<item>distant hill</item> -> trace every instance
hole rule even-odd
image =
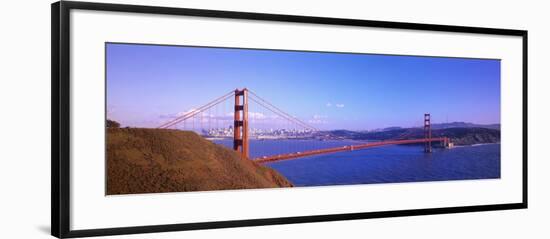
[[[432,129],[438,129],[457,128],[480,128],[495,129],[500,130],[500,124],[478,124],[463,122],[453,122],[449,123],[435,123],[431,125]]]
[[[169,192],[196,191],[231,189],[269,188],[280,187],[292,187],[291,183],[283,176],[274,170],[260,165],[250,160],[244,160],[234,151],[215,144],[192,132],[166,129],[114,128],[107,128],[107,194],[119,194]]]
[[[369,132],[380,132],[389,131],[402,129],[402,127],[394,126],[393,127],[389,127],[376,129],[368,131]]]
[[[496,143],[500,142],[500,130],[495,129],[468,127],[464,128],[456,127],[451,128],[432,129],[432,137],[448,137],[457,145],[468,145],[484,143]],[[423,128],[404,128],[400,129],[380,132],[365,132],[353,135],[352,139],[359,140],[378,140],[401,139],[407,139],[424,138],[424,132]]]
[[[333,137],[340,138],[353,138],[358,136],[361,135],[361,132],[346,130],[333,130],[331,131],[322,131],[323,134],[327,134]]]
[[[477,124],[465,122],[453,122],[449,123],[434,123],[431,125],[432,129],[438,129],[457,128],[482,128],[495,129],[500,130],[500,124]],[[406,128],[399,127],[397,126],[392,126],[394,127],[389,127],[377,129],[366,131],[364,132],[381,132],[398,130],[403,129],[408,129]],[[414,128],[421,128],[423,127],[419,125],[419,126]]]
[[[469,128],[456,128],[436,129],[431,132],[436,137],[449,137],[455,145],[467,145],[489,143],[500,143],[500,130],[496,129],[471,127]]]

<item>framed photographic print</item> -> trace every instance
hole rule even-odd
[[[52,4],[52,235],[62,238],[342,220],[527,208],[527,31],[515,30],[346,19],[114,4],[63,1]]]

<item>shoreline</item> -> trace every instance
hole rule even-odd
[[[467,145],[454,145],[454,148],[463,147],[474,147],[487,145],[500,144],[500,142],[496,143],[482,143]]]

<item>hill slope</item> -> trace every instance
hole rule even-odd
[[[236,152],[208,141],[193,132],[161,129],[120,128],[108,128],[107,133],[107,194],[120,194],[166,192],[215,190],[230,189],[289,187],[293,185],[281,175],[272,169],[264,167],[249,160],[242,160]]]

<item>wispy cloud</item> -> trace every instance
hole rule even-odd
[[[227,112],[216,115],[206,111],[193,116],[195,117],[202,118],[203,121],[208,121],[209,119],[214,120],[230,120],[234,118],[234,112]],[[248,116],[249,120],[262,120],[275,119],[279,119],[280,117],[276,115],[267,115],[263,113],[259,112],[255,112],[249,111]],[[173,119],[192,113],[197,110],[193,108],[186,111],[176,113],[168,114],[163,114],[158,117],[162,120],[169,120]]]
[[[248,112],[248,116],[249,120],[253,120],[251,119],[258,120],[263,120],[268,118],[265,114],[258,112]]]
[[[345,105],[340,103],[338,103],[334,104],[329,102],[325,104],[326,107],[330,107],[335,106],[337,108],[344,108]]]
[[[315,124],[325,124],[329,122],[326,119],[329,117],[324,115],[319,115],[315,114],[317,115],[313,115],[311,119],[308,120],[308,123]]]
[[[108,118],[113,116],[113,113],[117,112],[116,111],[116,107],[112,105],[108,105],[107,107],[106,114],[107,112],[107,116]]]
[[[159,118],[164,119],[171,119],[179,117],[191,112],[195,111],[196,109],[192,108],[194,109],[187,110],[189,111],[184,111],[175,113],[167,114],[163,114],[159,115]]]

